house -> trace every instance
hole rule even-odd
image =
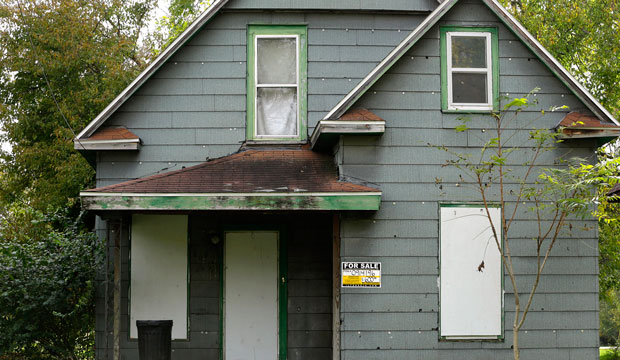
[[[521,112],[518,122],[539,128],[560,127],[566,141],[542,158],[543,165],[553,166],[556,158],[570,156],[592,157],[599,142],[618,135],[619,123],[495,0],[343,0],[339,1],[217,0],[76,137],[74,147],[95,159],[97,188],[81,192],[84,207],[97,214],[96,232],[108,245],[106,273],[98,287],[96,339],[97,359],[138,359],[136,320],[172,320],[172,359],[512,359],[512,289],[505,284],[497,251],[484,252],[485,272],[476,271],[486,243],[476,239],[489,225],[474,219],[481,206],[478,194],[461,185],[457,169],[442,167],[447,156],[427,144],[441,144],[457,151],[480,150],[492,111],[499,108],[502,96],[518,97],[539,86],[537,109]],[[593,359],[598,357],[598,275],[596,221],[578,221],[552,253],[530,315],[520,336],[523,359]],[[535,224],[530,214],[519,217],[514,255],[524,285],[532,281],[528,264],[532,264],[531,230]],[[454,131],[463,113],[472,117],[471,127],[480,130],[480,136]],[[528,133],[515,127],[515,141],[527,147]],[[540,116],[539,110],[563,104],[571,108]],[[493,220],[503,210],[492,209]]]

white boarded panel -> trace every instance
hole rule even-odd
[[[441,336],[450,339],[496,339],[502,335],[502,310],[503,306],[502,267],[501,257],[494,239],[488,218],[483,207],[459,206],[450,205],[441,207],[440,272],[440,298],[441,304],[440,323]],[[501,208],[489,208],[494,227],[501,233]],[[479,267],[484,260],[484,268],[479,271]]]
[[[225,250],[224,317],[225,321],[224,328],[225,360],[268,359],[278,359],[278,232],[227,232],[225,240]]]
[[[130,307],[130,338],[138,338],[136,320],[173,320],[172,339],[187,339],[188,295],[188,249],[187,236],[188,220],[187,216],[171,215],[133,215],[131,232]]]

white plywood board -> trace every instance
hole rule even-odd
[[[496,339],[502,335],[503,295],[501,257],[494,238],[486,211],[483,207],[473,207],[441,206],[440,266],[441,336],[450,339]],[[499,234],[501,234],[501,208],[489,208],[493,223]],[[484,260],[484,268],[479,268]]]
[[[130,301],[130,338],[138,338],[136,320],[173,320],[172,339],[187,339],[188,295],[188,217],[183,215],[133,215],[131,232]]]
[[[225,237],[224,272],[224,332],[225,360],[270,359],[277,359],[278,353],[278,232],[228,232]]]

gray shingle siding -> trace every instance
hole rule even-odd
[[[481,342],[442,342],[438,341],[439,297],[437,283],[439,274],[438,251],[438,201],[479,201],[479,195],[472,189],[455,185],[461,182],[458,168],[441,167],[450,155],[427,145],[446,145],[456,152],[480,152],[480,147],[489,136],[492,120],[489,116],[471,115],[470,127],[477,130],[467,133],[455,133],[459,115],[441,112],[440,60],[439,55],[439,25],[476,25],[499,27],[500,61],[500,95],[512,97],[523,96],[536,87],[542,88],[536,96],[540,104],[519,115],[519,122],[509,127],[505,134],[509,136],[534,121],[530,127],[552,128],[566,115],[566,111],[551,113],[540,119],[540,110],[559,105],[567,105],[573,110],[583,110],[584,106],[524,45],[480,2],[462,2],[455,7],[358,101],[358,105],[369,109],[386,120],[386,133],[380,137],[343,137],[344,148],[339,149],[341,168],[345,175],[375,183],[383,190],[381,210],[369,218],[350,218],[342,224],[342,261],[383,261],[384,285],[380,290],[343,289],[341,315],[343,329],[342,340],[342,359],[512,359],[512,325],[514,301],[508,277],[505,281],[505,341],[501,343]],[[598,351],[597,225],[595,221],[574,221],[573,232],[562,235],[544,272],[535,302],[521,336],[522,358],[569,359],[596,358]],[[535,226],[531,214],[522,213],[511,230],[520,292],[527,291],[534,277],[535,263],[531,229]],[[558,149],[543,156],[539,162],[542,166],[555,166],[558,158],[575,156],[592,158],[595,144],[592,140],[560,145]],[[521,148],[508,159],[518,176],[524,174],[524,157],[532,152],[526,145],[528,132],[517,132],[510,144]]]
[[[342,138],[335,157],[343,175],[375,183],[383,192],[381,210],[373,214],[343,215],[341,260],[381,261],[384,267],[382,289],[343,289],[341,301],[342,339],[342,359],[404,360],[429,359],[511,359],[513,292],[506,280],[506,341],[502,342],[438,342],[438,201],[478,201],[477,193],[457,185],[460,171],[442,166],[448,156],[426,144],[449,145],[456,151],[478,151],[488,133],[488,116],[473,115],[469,125],[480,133],[455,133],[459,115],[441,112],[439,26],[435,27],[357,102],[386,120],[386,133],[382,136]],[[309,133],[323,116],[423,20],[425,15],[413,12],[432,10],[437,4],[435,0],[373,2],[362,0],[317,2],[317,7],[338,6],[346,12],[301,12],[243,11],[258,6],[254,0],[234,1],[161,68],[105,125],[125,125],[145,142],[140,152],[99,152],[97,160],[97,186],[101,186],[192,165],[235,152],[245,139],[246,28],[248,24],[308,24],[308,111]],[[598,275],[596,222],[575,221],[572,234],[563,234],[545,271],[534,305],[521,337],[522,357],[530,359],[595,359],[598,352]],[[513,131],[539,117],[539,110],[562,104],[583,112],[584,106],[550,72],[484,5],[476,1],[461,1],[446,16],[439,25],[482,25],[499,27],[500,69],[500,93],[512,97],[523,95],[539,85],[538,106],[522,113]],[[289,359],[328,358],[331,350],[331,297],[325,285],[331,283],[326,271],[308,277],[308,273],[290,277],[289,314],[304,309],[290,318]],[[192,342],[201,343],[194,351],[183,345],[175,345],[175,358],[217,358],[218,312],[214,310],[214,283],[208,292],[192,291],[190,302]],[[513,248],[522,291],[532,280],[531,218],[521,213],[513,231]],[[541,159],[542,166],[554,166],[557,158],[593,156],[595,141],[583,140],[561,145]],[[261,8],[285,6],[300,11],[314,2],[291,0],[272,0],[260,3]],[[103,358],[102,292],[98,301],[97,344],[98,358]],[[550,113],[534,123],[537,128],[554,127],[567,112]],[[386,10],[409,11],[413,13],[352,13],[358,6],[371,7],[376,3]],[[122,349],[127,359],[137,358],[136,342],[127,342],[123,334]],[[518,157],[531,151],[524,145],[509,163],[516,166],[515,174],[523,173]],[[295,283],[311,283],[316,293],[295,292]],[[518,147],[525,143],[529,134],[520,131],[512,140]],[[123,281],[123,308],[127,310],[127,281]],[[191,268],[193,282],[208,280]],[[105,224],[98,222],[98,232],[105,238]],[[191,248],[198,253],[205,249]]]
[[[131,98],[107,121],[105,125],[124,125],[142,139],[144,147],[137,153],[101,152],[98,160],[97,185],[102,186],[200,163],[207,158],[215,158],[235,152],[245,139],[246,75],[246,29],[248,24],[308,24],[308,117],[310,133],[318,121],[375,66],[414,28],[425,19],[423,14],[372,14],[305,12],[301,13],[222,11],[182,48]]]

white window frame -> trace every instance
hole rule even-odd
[[[467,110],[486,111],[493,110],[493,67],[492,44],[492,34],[489,32],[464,32],[456,31],[454,32],[446,32],[447,68],[448,107],[448,110]],[[486,68],[454,68],[452,65],[452,36],[457,37],[478,37],[485,38],[486,46]],[[486,74],[487,84],[487,103],[456,103],[453,99],[453,73]]]
[[[298,139],[301,125],[300,112],[301,103],[300,96],[300,36],[296,34],[291,35],[255,35],[254,38],[254,120],[254,139],[263,139],[267,140],[276,139]],[[258,88],[296,88],[296,112],[296,133],[292,135],[258,135],[258,126],[257,122],[258,110]],[[296,84],[258,84],[258,52],[258,39],[263,38],[280,39],[285,38],[294,38],[296,42]]]

